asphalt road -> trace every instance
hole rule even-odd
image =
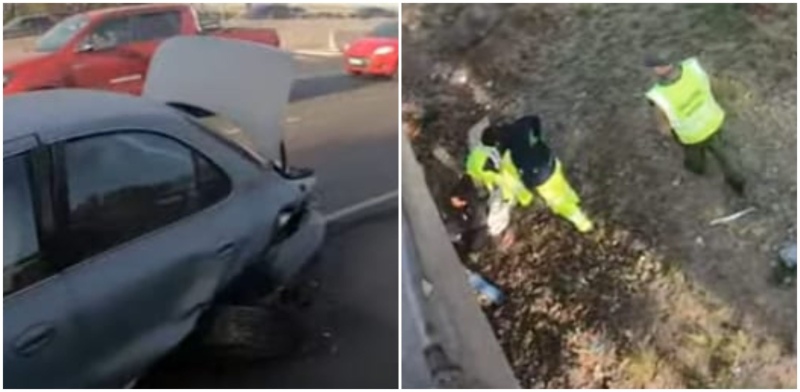
[[[290,164],[312,167],[317,171],[324,211],[330,212],[362,200],[397,189],[398,183],[398,86],[396,80],[366,79],[352,77],[341,73],[341,60],[324,58],[318,61],[328,68],[301,74],[292,91],[290,105],[286,114],[287,149]]]
[[[170,388],[397,388],[398,382],[398,211],[395,203],[378,213],[367,216],[328,238],[319,260],[310,269],[304,280],[307,288],[311,288],[309,305],[301,310],[306,339],[301,349],[290,358],[246,365],[228,366],[218,363],[190,364],[172,363],[158,366],[139,383],[141,387]],[[322,209],[329,213],[369,198],[398,190],[398,87],[396,81],[361,80],[335,73],[341,68],[339,59],[322,59],[316,64],[301,64],[299,77],[292,92],[292,101],[286,114],[287,147],[290,164],[316,168]]]

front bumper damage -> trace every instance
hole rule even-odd
[[[269,272],[270,281],[279,286],[283,286],[294,278],[316,255],[322,247],[326,234],[326,221],[323,215],[313,207],[305,212],[295,233],[270,249],[265,259]]]

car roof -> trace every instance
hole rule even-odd
[[[179,112],[164,104],[146,99],[117,93],[90,90],[72,89],[59,89],[25,93],[8,96],[3,99],[3,142],[30,135],[35,135],[45,142],[73,136],[78,136],[102,129],[129,127],[154,127],[161,123],[172,123],[185,120]]]
[[[187,4],[140,4],[138,5],[120,6],[116,7],[104,8],[87,11],[85,13],[89,18],[93,19],[122,14],[148,12],[155,12],[167,10],[179,9],[190,6]]]
[[[48,13],[34,13],[36,14],[31,14],[19,16],[12,19],[13,20],[15,20],[20,19],[18,20],[30,19],[46,17],[50,17],[52,15]]]

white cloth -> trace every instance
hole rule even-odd
[[[489,234],[493,236],[499,236],[508,226],[510,222],[510,217],[513,204],[514,203],[503,201],[500,191],[499,190],[493,191],[489,199],[489,211],[487,219],[487,225]]]

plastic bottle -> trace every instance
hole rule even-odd
[[[504,300],[504,295],[500,289],[479,274],[469,270],[465,270],[467,275],[470,286],[475,290],[481,300],[485,301],[494,305],[500,305]]]

